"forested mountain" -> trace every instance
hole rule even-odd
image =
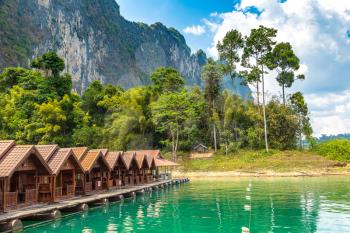
[[[150,83],[149,75],[156,68],[160,66],[171,66],[178,70],[184,77],[187,85],[201,84],[200,72],[207,59],[206,54],[201,50],[192,54],[183,36],[175,28],[168,28],[160,23],[149,25],[127,21],[120,14],[119,7],[115,0],[0,0],[0,70],[10,66],[21,66],[28,67],[31,59],[50,50],[56,51],[64,60],[66,65],[65,72],[72,74],[74,89],[80,93],[94,80],[98,80],[104,83],[116,84],[126,88]],[[237,81],[237,91],[243,95],[251,93],[248,87],[242,87]]]

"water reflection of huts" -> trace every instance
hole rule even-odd
[[[178,165],[163,158],[159,150],[153,150],[131,151],[124,152],[120,151],[109,151],[106,149],[98,149],[90,150],[86,147],[65,148],[61,148],[57,145],[17,145],[15,141],[0,141],[0,211],[7,211],[40,203],[56,202],[63,199],[72,198],[79,195],[86,195],[101,192],[112,189],[117,189],[130,186],[145,184],[159,180],[166,174],[160,172],[166,168]]]

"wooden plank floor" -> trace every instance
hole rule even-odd
[[[19,219],[40,213],[49,212],[58,209],[62,209],[76,206],[80,204],[88,203],[102,199],[107,198],[113,197],[122,194],[127,194],[125,193],[135,192],[142,189],[149,188],[162,184],[169,183],[172,181],[180,180],[178,179],[172,179],[174,180],[169,180],[156,182],[148,184],[141,185],[124,188],[116,190],[110,190],[103,193],[99,193],[86,196],[82,196],[74,198],[67,200],[63,200],[57,203],[41,204],[36,205],[25,208],[20,209],[11,211],[6,213],[0,214],[0,222],[3,222],[14,219]]]

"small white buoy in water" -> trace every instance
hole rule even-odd
[[[245,212],[246,211],[250,211],[251,210],[251,206],[249,205],[244,205]]]
[[[245,227],[240,228],[242,229],[242,233],[249,233],[250,232],[249,228]]]
[[[247,195],[246,197],[245,195],[246,200],[251,200],[251,196]]]
[[[247,187],[246,190],[248,192],[252,191],[251,190],[250,187]]]

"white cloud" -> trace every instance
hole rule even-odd
[[[340,93],[325,93],[321,95],[317,94],[311,94],[305,96],[311,110],[311,117],[312,125],[314,129],[316,137],[323,134],[327,134],[350,133],[350,91],[348,90]]]
[[[192,25],[194,26],[189,26],[184,29],[184,33],[189,34],[195,35],[197,36],[201,35],[205,33],[205,27],[200,25]]]
[[[212,12],[210,15],[210,17],[215,17],[219,14],[216,12]]]
[[[230,30],[237,29],[244,35],[248,35],[251,29],[263,25],[278,29],[277,41],[287,41],[291,43],[296,53],[300,57],[302,64],[299,72],[306,74],[306,81],[298,81],[289,92],[300,90],[305,93],[310,104],[310,109],[312,113],[312,121],[316,134],[327,133],[337,133],[350,132],[350,108],[342,102],[344,98],[350,102],[350,79],[350,71],[349,67],[350,59],[350,40],[347,35],[350,28],[350,1],[344,0],[339,1],[329,0],[288,0],[283,3],[276,0],[242,0],[240,4],[236,5],[234,11],[221,13],[214,19],[203,21],[207,25],[216,25],[210,29],[215,33],[212,44],[208,51],[211,56],[217,57],[216,43]],[[271,73],[267,78],[267,89],[276,94],[280,93],[280,88],[273,79],[275,74]],[[259,9],[260,14],[253,13],[248,10],[252,7]],[[321,112],[318,108],[324,108]]]

